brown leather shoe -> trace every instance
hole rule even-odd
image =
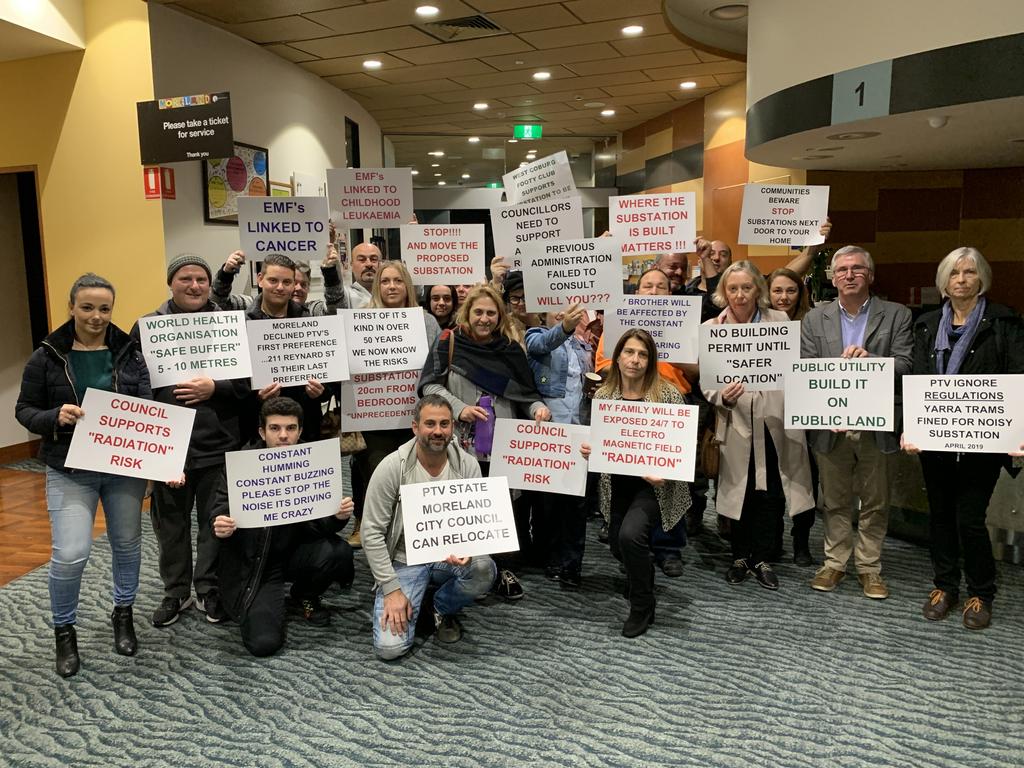
[[[974,630],[979,630],[987,628],[991,622],[991,603],[986,602],[977,597],[972,597],[964,604],[963,615],[963,624],[966,628]]]
[[[874,599],[885,599],[889,597],[889,590],[881,576],[877,573],[863,573],[858,575],[858,580],[862,586],[864,595],[869,598]]]
[[[946,618],[950,611],[957,605],[958,601],[957,597],[943,590],[935,589],[930,592],[929,598],[924,605],[922,611],[924,617],[931,621],[938,621]]]
[[[818,591],[829,592],[834,591],[839,584],[845,577],[845,572],[837,570],[827,566],[824,566],[818,570],[811,582],[811,588]]]

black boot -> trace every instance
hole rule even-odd
[[[77,636],[74,624],[55,625],[56,655],[56,671],[59,676],[67,678],[78,673],[80,666],[80,660],[77,645]]]
[[[635,638],[645,633],[651,624],[652,626],[655,621],[655,612],[653,604],[649,609],[643,610],[631,609],[622,629],[622,636],[629,638]]]
[[[115,606],[111,616],[114,634],[114,648],[119,655],[132,656],[137,652],[137,640],[133,620],[133,612],[131,604],[126,606]]]
[[[806,532],[795,532],[793,536],[793,560],[796,565],[803,567],[811,566],[814,562],[809,549],[809,534]]]

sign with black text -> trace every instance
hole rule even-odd
[[[664,479],[693,481],[696,457],[698,406],[618,400],[594,399],[592,405],[590,471],[621,475],[658,477]]]
[[[567,153],[563,150],[549,156],[533,161],[522,167],[503,175],[503,185],[506,191],[506,202],[511,205],[524,202],[562,198],[575,195],[577,191]]]
[[[489,476],[507,476],[510,488],[536,490],[576,496],[586,495],[587,465],[580,452],[582,445],[588,441],[590,430],[587,426],[502,418],[495,421]]]
[[[519,545],[507,479],[503,476],[402,485],[400,489],[407,565],[416,565],[443,561],[450,556],[464,557],[518,551]]]
[[[496,206],[491,209],[491,221],[495,254],[503,256],[511,271],[521,271],[523,267],[523,251],[527,244],[555,240],[572,240],[584,238],[581,197],[574,196],[552,201],[531,202],[508,206]]]
[[[579,303],[585,307],[602,308],[614,296],[622,295],[622,266],[619,240],[613,237],[597,238],[532,244],[524,249],[524,288],[528,312],[555,311],[570,304]]]
[[[678,363],[696,363],[698,359],[698,345],[701,310],[701,298],[688,296],[663,296],[629,295],[613,299],[605,310],[604,321],[604,350],[612,351],[624,332],[632,328],[639,328],[649,332],[656,344],[659,362]]]
[[[485,228],[483,224],[431,225],[405,224],[401,226],[401,247],[402,259],[409,271],[415,285],[452,284],[470,284],[486,281],[485,260]]]
[[[733,382],[741,382],[747,391],[783,390],[784,375],[800,357],[800,321],[777,322],[705,324],[700,326],[700,351],[699,358],[701,383],[704,388],[718,390]]]
[[[349,353],[349,374],[381,373],[391,371],[421,370],[429,351],[427,342],[423,310],[417,306],[413,308],[340,310],[338,314],[343,318]]]
[[[230,513],[238,528],[268,527],[323,518],[338,513],[343,496],[339,441],[335,438],[296,445],[228,452],[225,457]]]
[[[792,363],[784,378],[785,429],[834,429],[866,431],[892,431],[894,427],[894,363],[893,358],[845,358],[800,359]]]
[[[275,253],[306,261],[325,258],[329,241],[327,199],[322,197],[259,197],[239,196],[237,200],[240,246],[248,258],[259,262],[268,254]]]
[[[907,375],[902,377],[904,440],[922,450],[991,453],[1020,452],[1024,438],[1024,374],[980,374],[971,376],[959,375]]]
[[[65,467],[147,479],[160,482],[178,479],[183,471],[196,412],[194,409],[88,388],[82,403],[83,417],[77,422],[65,462]]]
[[[137,103],[137,113],[141,163],[147,165],[193,160],[231,157],[234,152],[230,97],[228,93],[219,93],[156,99]]]
[[[421,372],[417,369],[413,370],[366,374],[356,374],[341,385],[341,422],[343,431],[372,431],[407,428],[412,439],[411,427],[415,407],[418,401],[417,388]]]
[[[143,352],[150,375],[151,385],[154,389],[175,384],[199,377],[222,380],[250,377],[252,372],[247,339],[245,316],[243,311],[192,312],[142,317],[138,322]]]
[[[331,219],[338,230],[366,228],[398,228],[412,219],[413,211],[412,176],[410,168],[344,168],[326,170]]]
[[[694,251],[696,238],[696,196],[694,192],[679,192],[609,197],[609,222],[611,234],[621,239],[623,255],[673,253]]]
[[[342,381],[348,378],[348,357],[343,328],[342,318],[336,315],[326,316],[253,320],[248,321],[248,340],[252,366],[252,388],[258,390],[275,382],[285,387],[307,384],[307,379],[315,379],[321,383]]]
[[[742,244],[797,246],[817,245],[825,241],[818,229],[826,221],[828,209],[829,187],[820,185],[815,186],[793,185],[774,186],[757,183],[745,184],[738,242]]]

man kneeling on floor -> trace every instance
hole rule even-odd
[[[352,514],[353,501],[345,497],[336,516],[270,527],[238,529],[229,512],[226,478],[218,490],[214,513],[214,533],[222,542],[217,569],[225,609],[240,624],[243,643],[252,654],[259,657],[272,655],[282,647],[285,637],[285,581],[291,581],[290,602],[313,625],[325,626],[330,623],[329,613],[319,599],[333,581],[347,588],[353,581],[353,556],[350,546],[336,534]],[[259,435],[263,441],[255,447],[272,448],[295,445],[302,431],[303,409],[295,400],[276,396],[264,402],[260,411]]]
[[[378,657],[389,660],[402,656],[412,648],[418,615],[428,586],[436,587],[433,605],[438,640],[447,643],[457,642],[463,633],[457,615],[460,610],[488,592],[496,576],[496,566],[489,556],[461,557],[452,554],[443,562],[410,566],[405,564],[406,555],[400,493],[401,485],[481,477],[481,471],[476,459],[463,451],[453,439],[454,419],[450,404],[439,395],[426,395],[417,403],[412,424],[414,438],[383,459],[374,471],[367,490],[361,529],[363,549],[376,584],[373,629],[373,645]]]

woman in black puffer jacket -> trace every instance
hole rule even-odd
[[[42,438],[40,457],[46,464],[46,492],[52,535],[49,587],[56,640],[56,670],[63,678],[76,674],[80,665],[75,627],[82,575],[91,549],[93,525],[98,502],[102,500],[112,557],[114,607],[112,617],[116,653],[133,656],[138,646],[133,624],[132,607],[138,586],[141,557],[141,507],[147,481],[143,479],[64,467],[75,424],[84,414],[80,406],[87,387],[145,398],[152,397],[148,372],[136,342],[110,322],[114,301],[114,288],[106,279],[90,273],[77,279],[70,290],[70,320],[50,334],[30,358],[25,369],[15,414],[20,424]]]

